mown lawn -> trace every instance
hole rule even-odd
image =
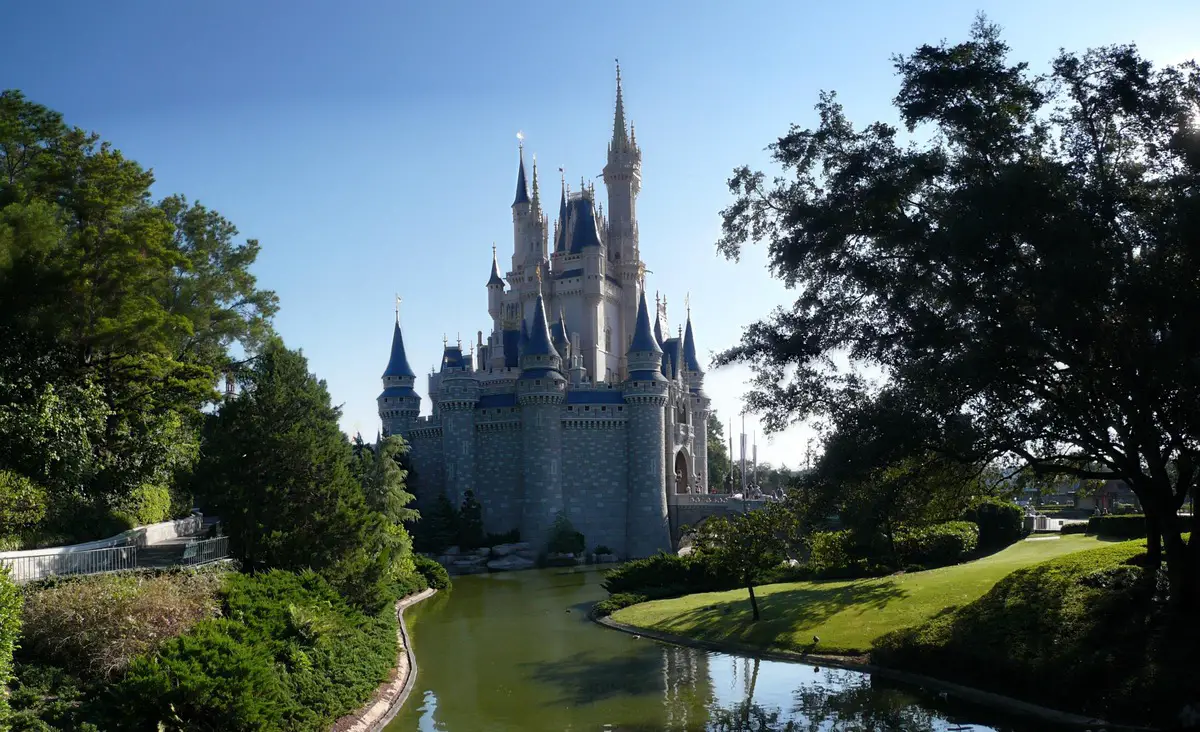
[[[638,604],[612,614],[616,622],[709,641],[732,641],[760,647],[820,653],[866,653],[878,636],[923,621],[976,600],[1014,570],[1063,555],[1103,545],[1095,538],[1081,535],[1070,535],[1059,538],[1030,538],[980,560],[935,570],[861,580],[785,583],[755,588],[763,618],[753,623],[747,592],[743,589],[724,592],[704,593]],[[820,643],[814,647],[813,636],[820,636]]]

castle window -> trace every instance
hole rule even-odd
[[[590,411],[590,406],[586,406],[584,407],[585,411]]]
[[[606,407],[602,406],[601,409],[601,411],[606,411]]]

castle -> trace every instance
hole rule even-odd
[[[607,212],[597,204],[593,185],[572,192],[563,180],[553,232],[542,208],[535,157],[529,186],[522,146],[512,211],[514,243],[510,269],[502,278],[494,247],[487,293],[491,328],[464,354],[462,344],[445,343],[440,368],[428,376],[432,414],[422,418],[398,315],[378,406],[385,435],[402,435],[410,446],[412,485],[420,509],[427,510],[440,491],[457,506],[468,490],[480,501],[486,531],[500,533],[519,528],[522,540],[541,545],[560,511],[585,535],[588,550],[603,544],[622,557],[646,556],[671,548],[667,503],[671,494],[707,493],[707,425],[710,402],[705,392],[690,319],[670,338],[665,299],[656,298],[655,321],[651,326],[635,206],[641,183],[641,154],[632,124],[626,124],[619,67],[613,130],[603,174],[608,196]]]

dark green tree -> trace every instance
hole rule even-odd
[[[729,182],[736,199],[725,212],[720,249],[732,256],[753,240],[768,243],[771,269],[801,294],[793,306],[749,327],[740,344],[718,357],[719,363],[750,362],[756,373],[748,402],[774,430],[802,417],[837,415],[868,399],[873,390],[861,370],[838,365],[833,354],[848,354],[852,366],[877,366],[913,424],[924,449],[954,451],[962,462],[1014,459],[1038,472],[1127,481],[1145,506],[1151,537],[1163,536],[1173,599],[1200,606],[1200,539],[1183,540],[1185,528],[1200,538],[1200,516],[1187,525],[1176,513],[1200,476],[1200,362],[1194,356],[1200,337],[1200,247],[1200,136],[1196,114],[1200,71],[1194,63],[1156,69],[1130,45],[1060,54],[1043,77],[1012,61],[996,27],[980,18],[965,43],[924,46],[894,61],[901,81],[895,103],[909,136],[885,122],[855,128],[831,93],[821,95],[816,129],[793,128],[770,148],[787,175],[773,179],[742,167]],[[1159,543],[1151,538],[1151,567],[1159,562]]]
[[[760,620],[760,612],[754,588],[760,581],[763,573],[776,567],[787,557],[785,540],[792,530],[793,516],[778,504],[768,504],[765,508],[729,517],[714,516],[702,523],[697,530],[696,549],[710,557],[719,573],[737,578],[748,591],[754,621]]]
[[[458,514],[458,544],[465,549],[473,549],[481,547],[485,540],[485,535],[482,514],[482,507],[472,491],[468,490],[464,495]]]
[[[724,492],[731,468],[730,458],[725,440],[724,427],[714,411],[709,414],[707,432],[707,458],[709,489],[713,492]]]
[[[371,603],[397,557],[387,555],[384,539],[389,522],[381,513],[370,509],[362,487],[351,471],[352,449],[339,427],[340,410],[332,405],[325,383],[309,373],[306,358],[276,342],[268,346],[241,374],[241,390],[234,399],[227,401],[205,426],[203,451],[195,472],[196,484],[228,530],[231,552],[251,572],[272,568],[295,570],[310,568],[326,576],[345,594],[363,606]]]
[[[459,517],[457,509],[442,491],[437,496],[429,510],[423,513],[413,529],[416,547],[419,551],[436,554],[455,544],[459,539]]]

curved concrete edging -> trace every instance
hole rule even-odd
[[[1110,732],[1154,732],[1155,728],[1117,725],[1093,718],[1053,709],[1010,697],[922,675],[875,665],[846,656],[804,654],[785,650],[768,650],[737,643],[722,643],[700,640],[616,622],[609,617],[597,617],[589,611],[589,617],[598,624],[611,629],[669,644],[760,658],[766,660],[800,663],[853,670],[944,693],[977,704],[1024,716],[1035,717],[1055,724],[1092,729],[1104,729]]]
[[[403,614],[405,609],[434,595],[438,591],[431,588],[396,602],[396,613],[398,621],[397,639],[403,651],[398,655],[395,678],[381,686],[367,705],[354,714],[343,717],[332,728],[338,732],[380,732],[397,714],[414,688],[417,672],[417,666]],[[354,721],[346,726],[348,720]]]

